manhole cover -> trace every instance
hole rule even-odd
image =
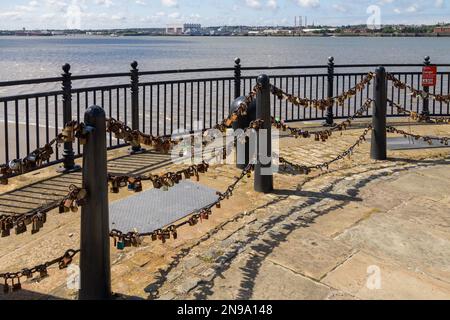
[[[394,138],[387,138],[387,148],[390,150],[403,150],[418,149],[441,148],[450,147],[439,143],[438,141],[433,142],[433,146],[428,143],[422,140],[417,140],[408,138],[400,137],[396,137]]]
[[[119,230],[123,232],[128,232],[132,231],[136,228],[139,233],[150,232],[164,227],[188,215],[194,211],[216,201],[218,197],[216,193],[217,191],[199,184],[188,181],[183,181],[166,191],[154,189],[152,189],[137,194],[128,198],[114,202],[110,206],[109,210],[110,220],[110,228]]]

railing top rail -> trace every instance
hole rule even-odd
[[[140,76],[152,75],[175,74],[187,73],[220,72],[233,71],[235,67],[225,67],[223,68],[209,68],[187,69],[176,69],[152,71],[139,71]],[[325,64],[326,65],[308,65],[286,66],[263,66],[241,67],[242,72],[243,71],[274,70],[310,69],[320,69],[329,67]],[[23,85],[60,82],[64,79],[61,77],[48,77],[46,78],[41,78],[21,80],[3,81],[0,82],[0,87],[5,87]],[[335,64],[333,68],[374,68],[379,66],[390,67],[422,67],[424,64]],[[83,75],[74,75],[70,78],[73,80],[84,80],[104,78],[110,78],[127,77],[131,76],[131,72],[124,72],[120,73],[91,74]],[[450,64],[432,64],[439,67],[450,67]]]

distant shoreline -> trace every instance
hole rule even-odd
[[[113,36],[107,34],[101,35],[87,35],[83,33],[78,34],[56,35],[24,35],[0,34],[0,37],[34,38],[51,38],[56,37],[58,38],[65,37],[69,38],[74,37],[81,36],[89,38],[104,37],[108,38],[127,37],[180,37],[184,38],[197,37],[213,37],[218,38],[241,37],[261,38],[268,37],[272,38],[283,37],[305,37],[307,38],[316,37],[320,38],[325,37],[337,37],[348,38],[355,37],[378,38],[400,38],[404,37],[413,38],[439,38],[441,37],[446,38],[450,37],[450,34],[409,34],[405,33],[397,34],[384,33],[372,34],[336,34],[332,33],[322,34],[261,34],[257,35],[253,34],[225,35],[184,35],[162,34],[125,34]]]

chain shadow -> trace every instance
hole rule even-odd
[[[250,233],[246,241],[239,244],[233,244],[228,253],[218,259],[217,263],[222,263],[222,268],[213,277],[211,281],[205,281],[201,283],[194,295],[195,299],[203,300],[214,293],[213,288],[214,284],[214,280],[231,267],[231,260],[241,251],[246,247],[256,253],[250,257],[243,268],[241,268],[243,276],[236,300],[248,300],[252,298],[254,291],[255,281],[263,262],[273,251],[277,247],[283,242],[285,242],[291,233],[300,228],[307,228],[314,224],[316,219],[349,204],[359,193],[359,189],[376,180],[394,173],[406,171],[411,168],[393,168],[392,173],[382,172],[376,173],[356,183],[351,189],[347,190],[347,196],[335,199],[340,202],[322,211],[312,210],[315,216],[310,218],[304,217],[298,217],[292,222],[286,224],[285,220],[298,211],[305,209],[318,203],[327,197],[311,198],[299,205],[291,208],[286,214],[280,216],[266,224],[264,230]],[[429,167],[449,163],[439,161],[430,163],[426,161],[423,163],[415,162],[420,167]],[[324,195],[332,190],[335,185],[346,178],[342,178],[337,180],[324,189]],[[271,239],[265,239],[263,243],[250,245],[255,241],[263,234],[268,234]],[[281,227],[282,231],[278,232],[269,230],[282,223]],[[381,168],[368,170],[369,171],[383,170]]]

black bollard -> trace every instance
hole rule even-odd
[[[257,81],[260,86],[260,92],[258,92],[256,99],[256,119],[260,119],[264,121],[262,128],[258,129],[257,140],[257,144],[256,148],[257,150],[255,170],[254,187],[255,191],[260,192],[269,193],[273,191],[272,157],[271,132],[271,122],[270,99],[271,94],[270,89],[269,77],[266,75],[259,76]]]
[[[88,133],[87,142],[84,147],[83,160],[83,187],[87,192],[87,203],[82,207],[81,214],[81,229],[80,276],[80,281],[79,300],[105,300],[111,298],[110,244],[108,193],[107,166],[106,139],[106,118],[104,110],[98,106],[92,106],[86,110],[85,117],[85,122]]]
[[[376,70],[376,83],[374,87],[374,94],[375,108],[373,109],[372,126],[371,154],[371,158],[375,160],[387,160],[386,122],[387,96],[386,72],[384,67],[378,67]]]

